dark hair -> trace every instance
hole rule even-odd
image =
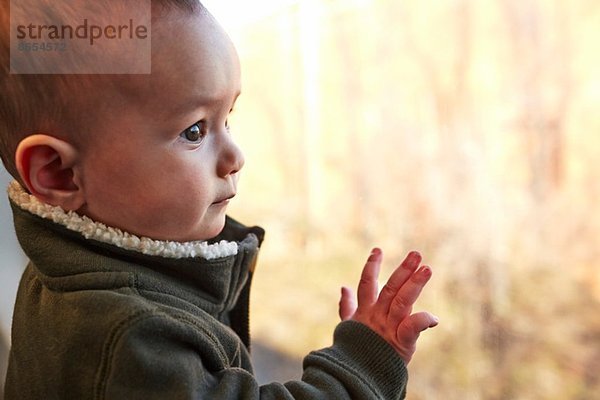
[[[103,107],[102,102],[106,102],[106,96],[98,96],[97,100],[85,95],[100,87],[117,86],[113,75],[21,74],[10,74],[10,31],[9,0],[0,0],[0,157],[7,171],[16,179],[21,181],[14,160],[16,149],[21,140],[34,133],[47,133],[60,138],[74,140],[73,133],[82,134],[90,122],[89,118],[83,121],[82,115],[91,115],[83,112]],[[150,0],[153,7],[152,19],[160,18],[164,13],[176,9],[188,14],[206,11],[199,0]],[[50,12],[55,16],[74,11],[59,1],[48,2],[52,6],[32,11],[43,15]],[[103,0],[107,9],[111,9],[118,2]],[[135,1],[127,0],[127,5],[135,6]],[[82,105],[82,98],[87,100]]]

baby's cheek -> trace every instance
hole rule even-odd
[[[195,199],[187,197],[185,193],[170,193],[170,196],[161,196],[161,198],[153,198],[151,204],[146,204],[144,208],[145,218],[150,223],[154,225],[154,229],[164,234],[175,235],[169,238],[176,239],[195,228],[202,216],[201,206],[196,203]],[[162,192],[163,195],[168,192]]]

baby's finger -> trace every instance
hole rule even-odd
[[[410,276],[412,277],[402,286],[392,301],[389,309],[388,318],[388,322],[394,326],[396,326],[401,323],[403,319],[407,317],[412,312],[412,307],[425,285],[431,277],[432,273],[430,267],[424,266]]]
[[[382,308],[386,314],[389,311],[390,305],[400,289],[410,277],[420,264],[422,257],[417,251],[411,251],[397,269],[393,272],[388,281],[380,293],[377,306]]]
[[[382,257],[382,251],[378,248],[374,248],[371,253],[363,269],[358,288],[358,306],[365,306],[373,304],[376,301],[378,292],[378,279]]]
[[[341,298],[339,304],[339,315],[342,321],[350,319],[355,313],[357,308],[356,301],[353,294],[352,290],[346,287],[342,287],[341,294]]]
[[[397,333],[397,338],[400,343],[407,345],[409,345],[416,341],[420,333],[425,330],[437,326],[439,322],[438,318],[430,313],[426,312],[420,312],[411,315],[403,321],[403,323],[398,326]]]

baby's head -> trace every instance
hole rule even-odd
[[[2,27],[0,49],[0,151],[5,168],[33,195],[41,201],[86,215],[95,220],[137,235],[156,239],[181,241],[204,240],[216,236],[223,227],[228,200],[236,193],[238,174],[244,163],[243,156],[230,135],[227,120],[240,90],[240,67],[234,47],[222,29],[197,0],[152,0],[151,55],[151,75],[9,75],[8,0],[2,0]],[[53,3],[53,12],[61,13],[61,1]],[[135,2],[121,1],[134,7]]]

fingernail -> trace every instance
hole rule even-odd
[[[375,261],[380,254],[381,254],[381,250],[378,248],[373,248],[371,252],[368,260],[371,261]]]
[[[421,273],[427,278],[431,277],[432,273],[431,269],[429,267],[425,266],[422,269]]]
[[[410,251],[406,257],[402,264],[403,267],[410,270],[416,270],[416,269],[421,261],[421,256],[419,252],[415,251]]]
[[[438,325],[439,323],[439,318],[436,316],[433,317],[434,321],[432,324],[430,324],[429,328],[432,328]]]

